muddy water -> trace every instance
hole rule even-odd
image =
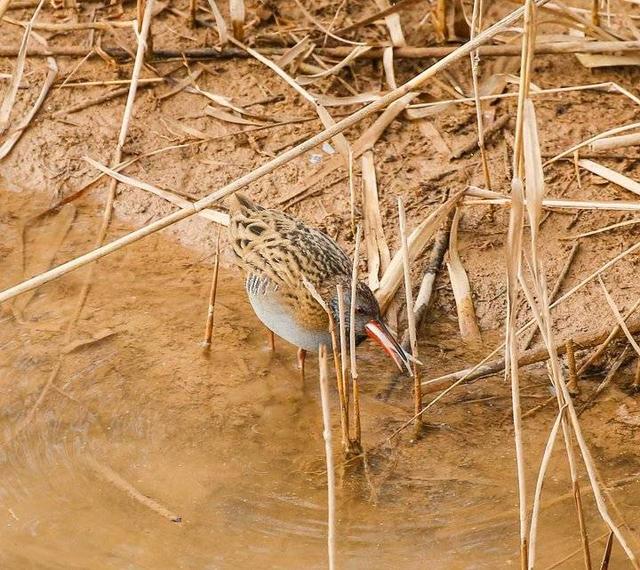
[[[102,260],[96,268],[91,293],[70,339],[64,337],[85,273],[75,272],[3,308],[0,318],[0,565],[4,568],[216,569],[237,568],[326,568],[326,479],[315,363],[312,359],[305,384],[297,374],[294,349],[280,341],[272,354],[265,333],[248,308],[239,276],[231,269],[223,269],[218,298],[214,349],[207,355],[200,348],[211,269],[209,255],[186,250],[158,234]],[[338,464],[338,561],[341,568],[402,568],[473,569],[518,567],[517,506],[507,387],[497,378],[468,386],[436,408],[428,419],[433,425],[421,440],[413,443],[409,432],[390,442],[384,440],[410,416],[409,386],[402,383],[387,402],[378,398],[393,375],[392,364],[365,345],[360,355],[363,384],[363,427],[368,464]],[[80,203],[44,220],[23,222],[44,206],[35,196],[3,190],[0,194],[0,279],[2,287],[89,248],[99,222],[99,208]],[[619,509],[614,518],[632,535],[640,525],[637,437],[632,421],[619,421],[621,404],[634,417],[636,401],[615,388],[599,408],[583,416],[595,458]],[[538,567],[545,568],[579,549],[577,525],[560,444],[550,465],[540,526]],[[461,367],[477,356],[456,341],[456,323],[443,314],[438,325],[431,325],[421,351],[430,376]],[[526,423],[527,467],[530,491],[553,415],[552,409]],[[602,554],[605,528],[598,519],[590,493],[585,491],[585,508],[595,565]],[[524,376],[523,403],[529,409],[549,396],[542,369]],[[619,547],[614,547],[612,568],[628,568]],[[561,563],[560,568],[584,568],[579,554]],[[124,232],[127,226],[115,221],[109,238]]]

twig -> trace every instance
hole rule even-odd
[[[565,346],[568,369],[568,377],[567,386],[571,394],[575,395],[579,393],[579,389],[575,355],[574,344],[572,339],[565,340]]]
[[[219,269],[220,247],[220,230],[218,230],[216,242],[216,248],[214,260],[214,264],[208,303],[208,307],[203,346],[206,350],[210,349],[213,331],[215,306],[216,300]]]
[[[610,558],[612,550],[614,537],[614,532],[609,532],[609,533],[603,554],[603,557],[600,566],[600,570],[608,570],[609,566]]]

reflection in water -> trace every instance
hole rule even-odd
[[[84,342],[63,347],[64,331],[84,276],[80,271],[39,289],[31,298],[4,309],[0,321],[0,364],[3,399],[0,428],[0,456],[0,560],[5,568],[326,568],[326,491],[318,389],[312,365],[305,385],[299,380],[293,348],[279,341],[275,355],[268,348],[267,335],[252,314],[235,271],[222,270],[213,352],[205,356],[199,345],[204,322],[210,271],[198,255],[156,235],[102,260],[74,339]],[[517,566],[517,522],[512,436],[504,420],[509,411],[508,388],[497,378],[462,389],[427,418],[434,425],[420,442],[411,442],[409,433],[388,443],[387,436],[411,415],[410,384],[401,385],[387,403],[378,398],[393,374],[392,363],[365,346],[361,350],[364,434],[368,462],[341,465],[338,474],[338,553],[341,568],[381,568],[488,569]],[[3,289],[55,253],[56,263],[88,248],[98,219],[94,207],[82,205],[56,253],[49,251],[55,218],[39,222],[43,226],[27,227],[22,248],[19,220],[38,210],[33,196],[1,192],[0,270]],[[558,445],[544,493],[548,500],[541,521],[539,559],[543,568],[579,547],[575,514],[569,491],[562,449]],[[584,420],[601,451],[598,460],[608,481],[639,471],[629,434],[605,421],[620,402],[605,403]],[[456,325],[443,317],[421,349],[430,376],[465,365],[476,357],[456,342]],[[537,415],[526,430],[531,486],[553,413]],[[616,491],[630,528],[640,520],[636,510],[624,507],[640,503],[640,487],[632,480]],[[532,406],[548,396],[542,369],[524,380],[524,402]],[[65,352],[61,369],[25,430],[16,436],[16,428],[37,402],[61,350]],[[179,525],[134,496],[138,492],[183,518]],[[585,503],[592,539],[603,533],[588,493]],[[614,550],[615,568],[626,568],[622,556]],[[579,555],[561,567],[583,567]],[[125,484],[104,475],[114,472]],[[592,548],[601,553],[601,541]]]

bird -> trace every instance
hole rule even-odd
[[[352,262],[342,248],[328,235],[278,210],[266,208],[254,202],[245,193],[237,192],[230,198],[229,238],[235,262],[245,272],[245,287],[251,305],[256,315],[270,331],[298,348],[298,360],[304,379],[304,360],[307,352],[318,352],[321,343],[330,351],[332,347],[329,310],[334,323],[339,323],[339,310],[338,285],[341,285],[347,335],[351,328],[350,316],[352,273]],[[357,345],[369,337],[379,344],[400,369],[412,374],[411,358],[384,323],[376,297],[366,283],[357,281],[355,317],[353,325]],[[315,299],[313,291],[321,298],[326,309]]]

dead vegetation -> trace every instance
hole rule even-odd
[[[596,404],[634,352],[639,358],[637,308],[620,309],[620,292],[627,287],[609,275],[640,248],[634,238],[637,219],[603,217],[618,212],[635,214],[640,208],[636,146],[640,143],[637,90],[609,80],[542,87],[536,84],[538,58],[549,53],[563,64],[593,70],[627,69],[626,82],[638,84],[639,14],[632,2],[570,2],[527,0],[523,4],[470,2],[326,2],[296,0],[287,3],[192,1],[186,6],[152,0],[86,8],[0,0],[3,29],[12,28],[0,48],[10,72],[2,76],[0,159],[10,160],[39,120],[74,126],[74,116],[127,95],[116,144],[98,160],[82,153],[76,158],[89,166],[82,184],[67,191],[42,217],[64,209],[108,177],[104,214],[91,251],[51,268],[53,256],[0,293],[0,302],[9,303],[16,320],[36,288],[86,266],[84,280],[62,346],[73,343],[75,326],[92,287],[94,262],[149,235],[196,215],[223,226],[228,224],[223,198],[251,184],[272,205],[310,215],[317,197],[338,195],[333,212],[345,223],[336,236],[355,247],[354,280],[359,272],[360,226],[369,285],[392,320],[407,324],[404,343],[418,362],[418,343],[443,259],[456,310],[461,340],[482,347],[482,320],[473,291],[482,289],[470,250],[496,229],[503,243],[501,264],[493,270],[503,285],[501,309],[492,313],[494,322],[502,321],[504,342],[473,367],[429,379],[429,367],[414,364],[414,414],[384,440],[396,439],[412,422],[418,439],[433,407],[461,385],[502,371],[511,386],[513,431],[519,507],[520,564],[523,569],[535,566],[543,486],[560,432],[569,470],[585,568],[607,565],[614,539],[633,568],[640,568],[632,529],[625,528],[618,508],[600,475],[578,417]],[[173,155],[194,159],[211,144],[243,140],[253,156],[246,173],[200,192],[144,180],[157,162]],[[362,436],[355,340],[346,338],[343,306],[339,323],[332,323],[342,449],[350,465],[381,445]],[[384,148],[399,123],[427,134],[429,152],[437,156],[397,201],[398,231],[390,182],[410,158],[410,143],[391,158]],[[120,185],[140,190],[178,207],[113,240],[106,240]],[[250,102],[228,84],[217,92],[206,83],[218,74],[212,63],[250,60],[279,84],[280,93],[266,88],[261,99]],[[329,561],[333,568],[336,554],[335,484],[330,432],[326,354],[321,353],[320,372],[329,486]],[[579,138],[571,128],[560,146],[542,145],[554,127],[546,106],[555,96],[560,105],[574,105],[588,135]],[[552,396],[523,413],[521,376],[524,366],[546,361]],[[163,125],[163,146],[141,149],[130,134],[143,91],[155,123]],[[528,456],[525,420],[555,402],[557,409],[541,458]],[[603,554],[597,553],[581,503],[586,488],[594,496],[600,517],[610,530]],[[66,353],[61,349],[58,362],[34,403],[8,439],[17,438],[32,421],[55,383]],[[569,322],[586,291],[597,291],[611,325],[602,325],[603,313],[580,316],[581,335]],[[215,350],[214,320],[219,258],[218,239],[205,329],[205,344]],[[179,95],[205,104],[199,115],[164,116],[164,103]],[[548,242],[574,241],[549,288]],[[585,260],[578,249],[610,235],[621,236],[619,249],[604,241],[599,255]],[[265,179],[289,168],[300,174],[273,195]],[[599,103],[611,97],[622,116],[609,115],[605,128],[593,130],[591,122],[601,126]],[[94,60],[111,75],[130,75],[116,79],[87,76],[82,67]],[[533,494],[524,470],[527,460],[540,463]],[[281,129],[288,134],[274,147],[259,141]],[[595,370],[604,379],[595,387],[585,385],[584,375]],[[438,187],[443,186],[429,203],[418,184]],[[169,518],[175,516],[146,496],[147,506]],[[132,495],[141,494],[124,481],[115,485]],[[124,174],[144,158],[148,169]],[[286,97],[295,97],[294,105],[278,106]],[[426,406],[422,395],[439,392]],[[591,217],[578,232],[570,228]],[[201,128],[213,121],[219,131]],[[542,343],[529,349],[537,334]]]

